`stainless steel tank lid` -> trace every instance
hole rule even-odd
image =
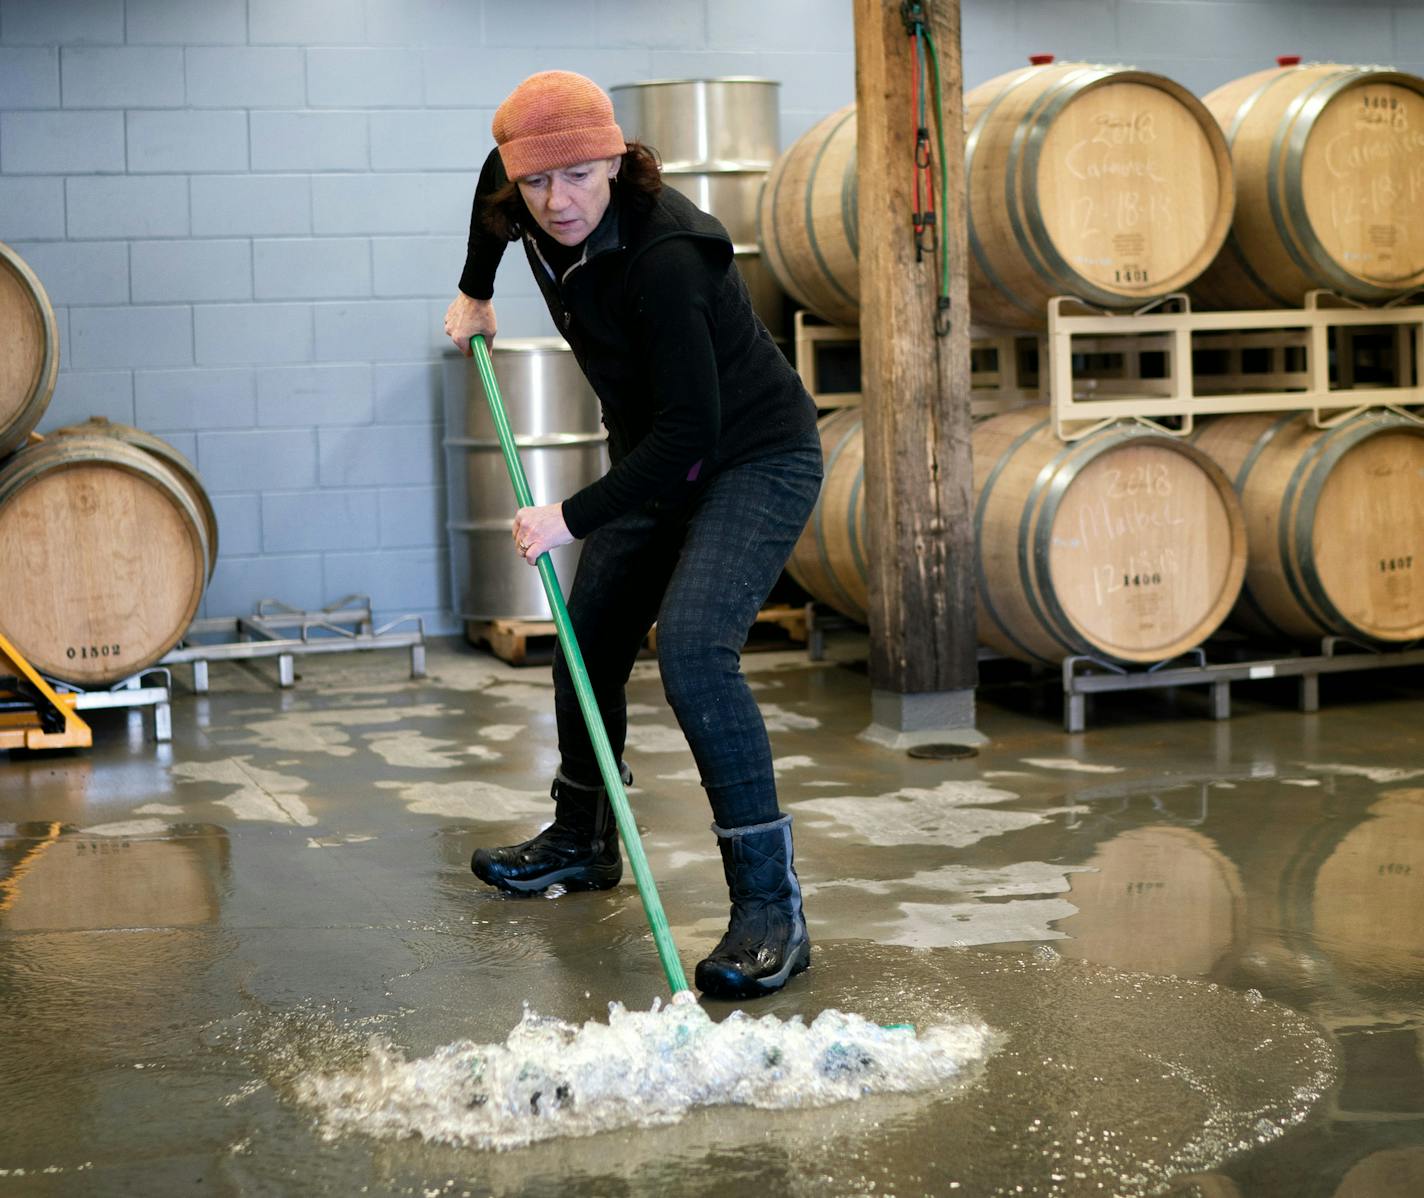
[[[492,347],[492,352],[520,353],[571,352],[571,348],[563,338],[554,336],[527,338],[496,338]]]
[[[707,83],[749,83],[764,84],[777,87],[781,86],[781,81],[766,78],[749,76],[723,76],[704,78],[673,78],[646,80],[614,85],[609,88],[610,92],[642,87]]]

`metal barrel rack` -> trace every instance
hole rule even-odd
[[[160,660],[162,665],[192,664],[194,691],[207,694],[209,687],[208,665],[214,661],[246,661],[276,657],[278,662],[279,686],[287,689],[295,684],[295,658],[299,656],[385,649],[408,649],[410,656],[412,679],[426,676],[424,620],[408,614],[376,627],[368,595],[348,595],[317,611],[306,611],[273,599],[261,600],[251,616],[210,618],[193,621],[180,643]]]
[[[1424,646],[1419,643],[1403,648],[1383,650],[1338,637],[1323,638],[1319,654],[1303,654],[1272,658],[1209,663],[1201,646],[1182,656],[1144,669],[1133,669],[1081,655],[1063,659],[1064,731],[1075,734],[1086,730],[1086,697],[1095,694],[1200,685],[1210,687],[1210,715],[1218,721],[1231,717],[1231,683],[1290,677],[1298,679],[1298,707],[1305,714],[1320,710],[1319,682],[1321,675],[1424,666]]]
[[[56,692],[71,702],[76,711],[153,708],[155,741],[168,744],[172,739],[171,694],[172,686],[171,671],[154,665],[103,690],[84,690],[60,681],[53,682]]]

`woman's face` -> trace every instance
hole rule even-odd
[[[575,246],[584,241],[600,223],[609,205],[611,197],[610,183],[617,173],[622,159],[612,158],[576,164],[521,178],[516,182],[529,211],[544,232],[562,245]]]

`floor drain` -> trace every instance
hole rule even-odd
[[[907,751],[910,757],[920,759],[953,760],[977,757],[977,748],[968,745],[948,743],[930,743],[912,747]]]

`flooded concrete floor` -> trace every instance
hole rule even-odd
[[[313,1112],[295,1101],[295,1079],[360,1060],[373,1033],[417,1057],[458,1040],[502,1042],[528,1004],[565,1020],[606,1019],[609,1000],[645,1009],[666,989],[631,878],[609,893],[514,900],[482,887],[467,870],[473,847],[523,838],[545,819],[555,754],[548,668],[512,669],[453,640],[431,645],[428,678],[410,681],[400,652],[306,658],[295,690],[279,691],[273,668],[216,665],[208,697],[177,688],[172,745],[156,746],[143,716],[96,712],[93,751],[0,759],[0,1194],[877,1195],[1081,1194],[1413,1198],[1424,1184],[1424,678],[1326,679],[1320,715],[1298,715],[1285,692],[1238,687],[1234,719],[1214,724],[1201,693],[1128,695],[1097,700],[1085,735],[1063,734],[1057,696],[1009,670],[986,671],[979,721],[992,742],[968,762],[922,761],[857,740],[870,712],[861,641],[843,636],[823,664],[788,651],[745,659],[771,730],[784,808],[792,812],[815,955],[811,971],[752,1011],[787,1018],[835,1007],[886,1023],[979,1019],[999,1033],[995,1053],[959,1085],[929,1094],[874,1097],[816,1110],[704,1109],[666,1127],[630,1128],[497,1153],[414,1138],[326,1137]],[[630,686],[632,801],[687,971],[724,929],[726,900],[704,798],[650,662],[640,663]]]

